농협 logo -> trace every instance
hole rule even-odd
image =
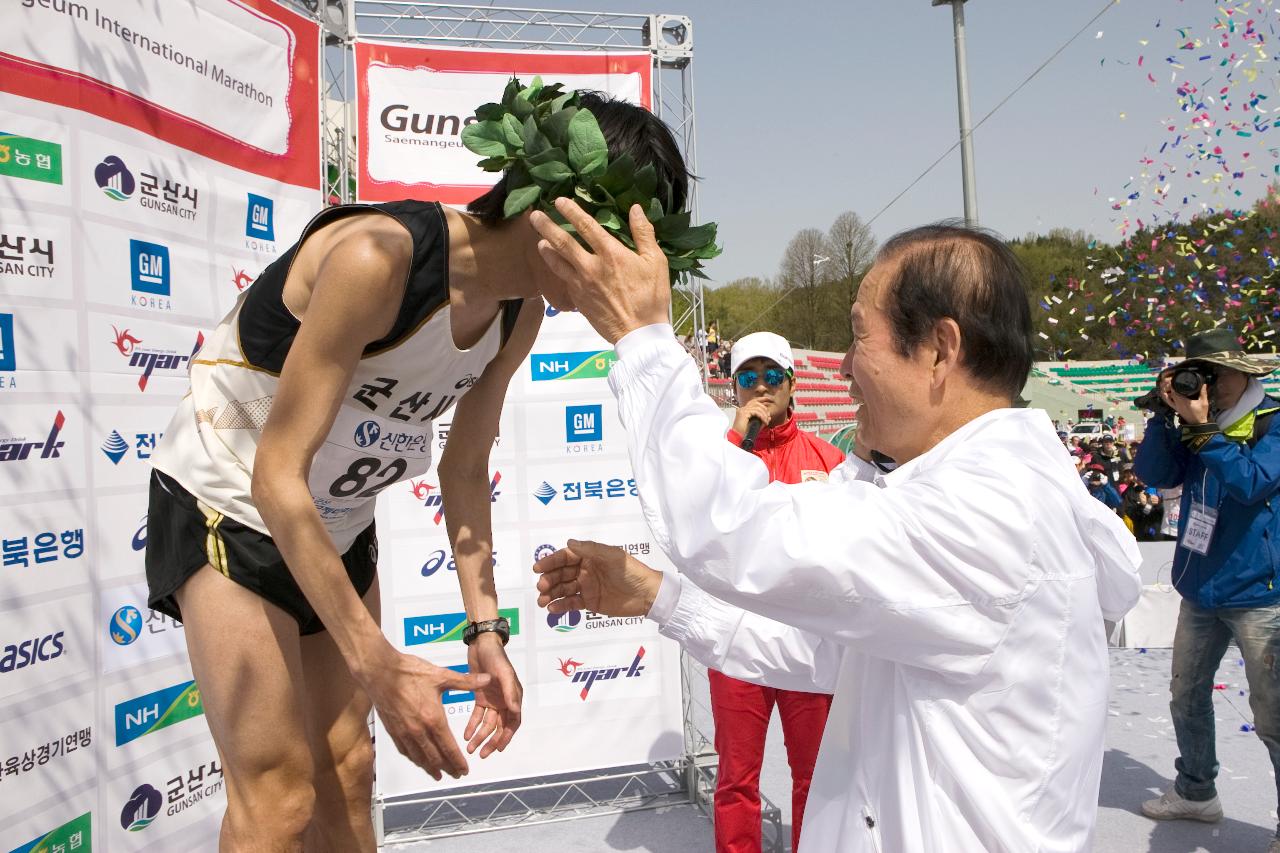
[[[602,438],[602,404],[591,404],[589,405],[568,405],[565,409],[566,442],[600,442]]]
[[[132,289],[136,292],[160,296],[170,296],[171,282],[168,246],[130,238],[131,271]]]
[[[115,705],[114,713],[116,738],[115,742],[118,747],[152,733],[203,714],[203,707],[198,687],[194,681],[186,681]]]
[[[544,505],[549,504],[558,494],[557,490],[544,480],[541,485],[534,491],[534,497]]]
[[[65,415],[59,410],[56,414],[51,430],[43,442],[33,442],[21,440],[0,441],[0,462],[20,461],[27,459],[31,452],[38,448],[42,448],[39,458],[60,458],[60,451],[66,442],[58,441],[58,437],[65,423]]]
[[[14,849],[11,853],[48,853],[52,851],[90,851],[92,844],[92,814],[87,812]]]
[[[586,702],[590,689],[597,681],[640,677],[646,668],[640,664],[645,654],[644,647],[640,646],[630,666],[620,666],[584,668],[585,664],[571,659],[560,659],[559,664],[559,671],[573,682],[583,684],[579,699]]]
[[[94,178],[97,185],[109,198],[118,201],[124,201],[132,196],[136,187],[136,182],[134,176],[119,156],[109,155],[94,168]]]
[[[464,630],[469,623],[466,612],[407,617],[404,620],[404,646],[455,641],[460,641]],[[499,616],[507,618],[510,624],[510,636],[519,635],[519,608],[504,608],[499,610]]]
[[[572,610],[567,612],[558,614],[548,613],[546,618],[548,626],[560,633],[567,633],[578,627],[582,621],[582,612],[578,610]]]
[[[0,131],[0,175],[62,185],[62,152],[60,144]]]
[[[530,367],[533,381],[538,381],[605,378],[617,357],[615,352],[611,350],[602,351],[553,353],[535,353],[530,355]]]
[[[14,319],[12,313],[0,313],[0,371],[16,371],[16,356],[14,338]]]
[[[143,830],[152,823],[159,814],[162,806],[163,798],[161,792],[149,784],[142,784],[133,791],[122,810],[120,820],[121,828],[133,832]]]
[[[111,618],[109,629],[110,638],[116,645],[125,646],[130,645],[139,638],[143,622],[139,609],[131,605],[126,605],[117,609]]]
[[[274,231],[273,200],[253,193],[247,193],[247,206],[245,228],[245,235],[251,241],[258,241],[275,242]]]
[[[65,653],[66,647],[63,641],[64,631],[58,631],[24,640],[13,644],[7,644],[0,648],[0,674],[6,673],[60,657]]]

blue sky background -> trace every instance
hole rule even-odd
[[[865,219],[874,215],[956,140],[958,133],[951,10],[923,0],[776,3],[680,0],[645,9],[633,0],[578,3],[598,11],[665,12],[689,15],[694,23],[694,76],[702,218],[719,221],[725,252],[707,270],[720,283],[745,275],[775,275],[786,243],[802,227],[826,229],[839,212],[852,209]],[[1142,215],[1145,198],[1118,215],[1107,198],[1125,198],[1146,154],[1155,157],[1170,125],[1183,126],[1165,57],[1178,53],[1179,26],[1207,36],[1220,6],[1245,6],[1243,0],[1122,0],[1106,13],[974,134],[980,222],[1010,238],[1057,227],[1080,228],[1109,243],[1120,237],[1115,225],[1125,213]],[[965,4],[972,116],[976,122],[1106,5],[1103,0],[972,0]],[[871,226],[880,241],[903,228],[963,213],[958,148]],[[1274,160],[1251,139],[1259,169],[1237,184],[1246,194],[1232,201],[1245,205],[1263,194]],[[1280,107],[1274,63],[1254,86]],[[1199,84],[1213,74],[1191,65],[1183,75]],[[1183,215],[1198,207],[1193,198]]]

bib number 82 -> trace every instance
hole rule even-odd
[[[404,473],[407,468],[406,460],[398,458],[393,460],[383,469],[381,460],[374,458],[361,458],[352,463],[345,474],[334,481],[329,488],[330,495],[341,498],[358,497],[372,497],[398,480]],[[378,481],[366,489],[366,485],[373,477]]]

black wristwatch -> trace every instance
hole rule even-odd
[[[499,617],[495,619],[478,622],[470,622],[464,630],[462,639],[465,645],[470,646],[476,639],[480,633],[489,632],[497,633],[500,637],[504,646],[508,643],[510,636],[510,624],[508,619],[504,617]]]

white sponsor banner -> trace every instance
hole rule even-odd
[[[81,133],[77,170],[82,210],[103,216],[130,220],[147,229],[179,233],[189,240],[204,241],[213,200],[205,167],[199,159],[159,154],[154,149],[160,147],[152,144],[146,149],[122,143],[97,134]]]
[[[263,180],[244,175],[232,178],[220,177],[213,182],[216,195],[216,209],[213,245],[220,252],[231,253],[236,259],[237,268],[254,276],[295,243],[317,211],[314,192],[304,191],[281,184],[276,186],[264,185]],[[228,278],[225,261],[214,275],[219,284]]]
[[[172,401],[158,400],[153,403],[140,403],[130,406],[97,406],[94,411],[90,450],[96,485],[100,487],[132,486],[143,487],[148,483],[151,471],[151,457],[172,416],[173,406]]]
[[[566,89],[591,89],[646,106],[650,103],[652,57],[647,53],[506,52],[470,49],[440,49],[361,41],[356,48],[359,123],[358,137],[366,142],[360,149],[358,194],[363,200],[384,201],[410,196],[463,205],[497,181],[498,175],[477,169],[478,157],[463,146],[460,132],[475,119],[475,110],[482,104],[499,100],[508,80],[514,75],[527,82],[539,74],[546,83],[563,83]]]
[[[213,743],[197,741],[167,751],[153,761],[110,776],[104,782],[107,810],[103,824],[110,851],[191,850],[217,850],[217,824],[226,805],[223,770]],[[209,823],[208,830],[192,831],[200,823]]]
[[[21,726],[8,722],[0,725],[0,791],[4,792],[4,807],[0,809],[0,818],[6,813],[25,814],[36,804],[64,793],[67,779],[91,779],[96,771],[95,748],[99,747],[103,732],[97,727],[92,692],[76,694],[43,703],[38,713],[24,717]],[[0,843],[0,850],[18,846]],[[0,838],[6,837],[0,829]]]
[[[13,196],[0,196],[0,293],[56,299],[70,299],[72,294],[73,255],[72,250],[72,225],[67,217],[39,213],[19,207],[13,208],[4,206],[6,201],[13,201]]]
[[[72,596],[54,602],[13,608],[0,613],[0,699],[8,699],[27,693],[46,690],[69,680],[74,680],[91,673],[94,656],[92,597],[86,593]]]
[[[143,576],[147,531],[148,493],[144,480],[136,492],[97,498],[95,502],[98,538],[94,545],[97,556],[97,577],[100,582],[123,580],[136,580]]]
[[[86,556],[87,526],[83,500],[78,497],[57,500],[25,503],[6,507],[0,517],[0,602],[66,589],[86,586],[89,581],[89,561]]]
[[[586,459],[605,456],[626,458],[627,450],[626,438],[618,416],[616,403],[597,400],[531,401],[523,405],[525,449],[526,459],[535,460],[562,461],[568,459]]]
[[[56,392],[69,396],[77,394],[80,388],[80,378],[77,371],[78,333],[75,310],[10,306],[0,302],[0,393],[18,391]]]
[[[459,590],[455,559],[446,534],[443,530],[432,536],[393,535],[380,537],[383,541],[380,546],[391,571],[400,582],[398,597],[404,599],[428,596],[456,596]],[[494,581],[496,590],[528,591],[533,576],[518,534],[511,529],[495,532],[493,539]]]
[[[70,199],[67,190],[70,152],[68,128],[55,121],[37,118],[22,110],[24,105],[22,99],[13,99],[0,108],[0,196],[7,204],[31,202],[67,203]],[[0,28],[5,37],[14,37],[14,28],[7,24]],[[11,214],[6,212],[3,224],[7,225]]]
[[[147,608],[147,586],[139,583],[102,589],[99,611],[99,631],[102,638],[102,672],[106,674],[166,658],[186,655],[185,633],[180,622]]]
[[[156,318],[142,318],[90,312],[89,317],[89,368],[93,375],[93,386],[96,393],[148,394],[151,398],[167,394],[177,396],[185,393],[189,383],[188,375],[190,360],[207,336],[209,329],[178,325]]]
[[[288,28],[244,4],[222,0],[188,0],[179,4],[157,0],[99,0],[85,3],[44,0],[18,0],[10,5],[5,27],[0,28],[0,51],[36,65],[65,70],[134,94],[169,112],[187,117],[231,139],[271,153],[283,154],[288,148],[289,116],[284,107],[289,96],[294,39]]]
[[[59,404],[39,403],[27,404],[7,403],[0,407],[0,495],[10,495],[82,489],[85,485],[85,444],[90,428],[79,406],[66,403]]]
[[[180,315],[212,320],[214,311],[207,248],[178,240],[144,227],[123,227],[95,225],[88,229],[84,247],[87,268],[95,272],[87,281],[88,302],[135,309],[161,317]]]

